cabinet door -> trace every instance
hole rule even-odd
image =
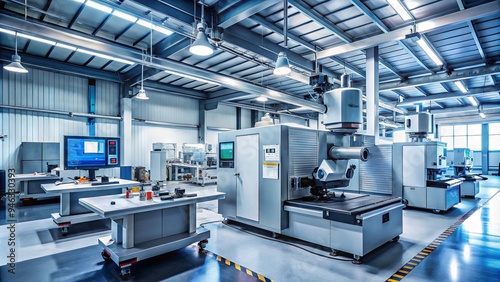
[[[237,217],[244,218],[255,221],[259,221],[259,138],[259,134],[254,134],[250,135],[236,136],[236,163],[237,186],[236,213]]]

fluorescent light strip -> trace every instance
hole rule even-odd
[[[114,57],[113,59],[114,61],[122,63],[131,65],[135,64],[134,62],[127,60],[119,58]]]
[[[170,30],[160,26],[154,25],[153,24],[153,29],[166,35],[167,35],[167,36],[172,34],[173,32]]]
[[[113,10],[112,8],[108,7],[90,0],[89,0],[86,2],[86,6],[88,6],[106,13],[110,14]]]
[[[398,0],[388,0],[388,2],[399,15],[404,21],[410,20],[413,19],[411,15],[408,12],[402,5]]]
[[[456,81],[454,81],[454,83],[459,89],[462,93],[466,93],[468,91],[463,82],[458,80]]]
[[[51,45],[55,45],[57,43],[54,41],[52,41],[36,37],[33,36],[20,33],[18,33],[18,36],[21,37],[32,40],[44,43]]]
[[[395,124],[382,121],[380,121],[379,124],[382,125],[393,128],[399,128],[399,125]]]
[[[139,19],[137,22],[137,24],[141,25],[145,27],[150,28],[152,27],[151,22],[143,20],[144,19]]]
[[[15,35],[15,32],[13,31],[1,28],[0,27],[0,32],[7,33],[8,34]]]
[[[116,16],[131,22],[134,23],[137,21],[137,18],[128,14],[122,12],[117,10],[115,10],[112,14]]]
[[[479,112],[479,116],[484,119],[486,117],[484,113],[483,112]]]
[[[416,41],[417,43],[431,59],[437,66],[439,66],[443,65],[442,61],[440,59],[437,55],[428,44],[424,39],[420,39]]]
[[[477,100],[474,96],[469,96],[467,97],[469,101],[470,101],[473,106],[478,106],[479,104]]]
[[[172,71],[166,70],[163,71],[170,74],[172,74],[186,78],[192,79],[195,80],[202,82],[203,82],[215,85],[219,85],[218,83],[207,80],[200,78],[198,78],[193,76],[187,75]]]
[[[78,49],[77,48],[69,45],[63,44],[58,42],[57,44],[56,42],[56,46],[59,47],[74,51]]]
[[[114,58],[110,56],[86,50],[78,48],[77,51],[83,53],[98,57],[110,60],[113,60]]]
[[[84,3],[86,1],[84,0],[73,0],[80,3]]]

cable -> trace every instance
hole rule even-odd
[[[334,260],[351,262],[353,260],[349,259],[343,259],[325,255],[314,252],[307,249],[299,245],[289,242],[272,238],[253,232],[234,226],[232,226],[227,223],[222,222],[225,226],[229,227],[242,232],[261,238],[271,241],[274,241],[280,243],[286,244],[297,248],[312,254],[318,256]],[[217,222],[221,221],[216,221],[212,222],[208,222],[201,225]]]

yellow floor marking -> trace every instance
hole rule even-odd
[[[241,268],[239,264],[235,264],[235,268],[240,271],[241,271]]]
[[[246,273],[251,276],[253,276],[253,275],[252,271],[251,271],[247,269],[246,268]]]
[[[230,265],[232,263],[227,259],[225,259],[225,263],[226,265]]]
[[[393,277],[400,278],[400,279],[404,278],[404,276],[396,274],[393,274]]]
[[[217,256],[216,259],[217,261],[221,261],[221,257],[219,256]]]
[[[259,280],[264,281],[266,281],[264,276],[260,275],[262,274],[257,274]]]

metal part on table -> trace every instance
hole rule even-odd
[[[51,214],[54,223],[60,227],[65,228],[63,234],[67,232],[67,227],[72,224],[98,220],[101,218],[79,204],[79,198],[94,197],[106,195],[120,194],[124,192],[126,188],[139,185],[139,182],[121,179],[111,179],[119,183],[98,185],[93,185],[90,183],[67,184],[63,185],[49,184],[42,184],[41,187],[49,194],[60,196],[60,212]]]
[[[140,202],[137,197],[128,199],[121,195],[106,196],[80,199],[80,204],[94,212],[102,218],[112,218],[111,236],[101,237],[98,241],[103,250],[103,258],[110,259],[122,268],[122,274],[130,272],[129,266],[136,262],[184,247],[196,242],[200,242],[200,247],[210,236],[210,231],[202,227],[196,229],[196,203],[224,198],[224,193],[200,191],[197,196],[193,197],[176,198],[168,201],[162,201],[158,197],[150,201]]]
[[[458,179],[446,179],[444,176],[447,166],[447,159],[446,143],[440,142],[406,142],[406,143],[393,143],[393,195],[402,197],[407,206],[429,209],[436,211],[445,211],[461,201],[459,190],[459,185],[463,182]]]

